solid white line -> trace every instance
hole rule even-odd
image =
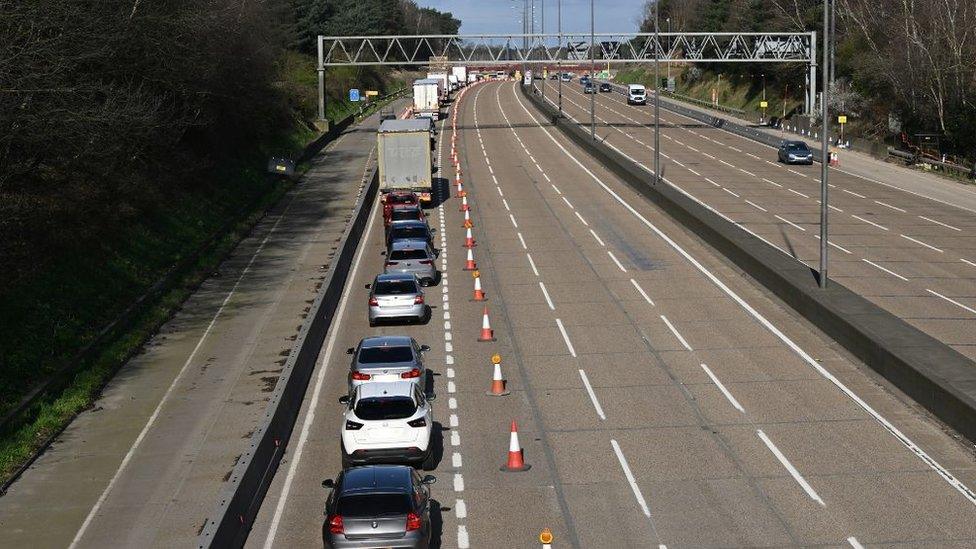
[[[851,214],[851,217],[868,224],[872,225],[885,231],[886,231],[890,230],[888,228],[876,223],[866,219],[860,217],[854,214]]]
[[[942,254],[944,251],[940,249],[921,241],[905,235],[900,233],[900,236],[906,239],[916,243],[933,250]]]
[[[574,212],[575,214],[582,223],[586,226],[588,226],[589,225],[587,221],[578,213],[580,212]]]
[[[778,187],[782,187],[782,185],[780,184],[765,178],[761,178],[766,182],[769,183]]]
[[[858,541],[855,537],[852,536],[847,538],[847,542],[851,545],[852,548],[857,549],[864,549],[864,548]]]
[[[596,411],[601,420],[606,420],[606,417],[602,408],[588,379],[584,369],[579,369],[579,374],[583,382],[587,392]]]
[[[727,188],[723,187],[722,186],[722,190],[723,190],[729,194],[737,198],[741,198],[739,197],[741,196],[732,191]]]
[[[781,464],[808,495],[812,499],[824,507],[825,503],[809,484],[789,461],[761,429],[756,431],[759,437],[780,462]]]
[[[956,231],[961,231],[962,229],[953,226],[924,216],[919,215],[918,217],[922,219],[936,224]]]
[[[707,366],[702,362],[701,366],[705,372],[722,393],[732,405],[733,407],[741,412],[745,413],[744,409],[741,405]]]
[[[651,515],[649,508],[636,482],[636,480],[621,450],[619,445],[615,439],[611,439],[611,444],[613,449],[637,501],[643,512],[649,519]]]
[[[655,306],[654,302],[637,282],[635,279],[630,279],[631,283],[637,290],[641,295],[650,305]]]
[[[886,203],[881,201],[875,200],[874,201],[875,203],[906,214],[906,210]]]
[[[513,215],[514,214],[509,214],[510,219],[512,223],[515,228],[518,228],[518,225]]]
[[[604,242],[597,234],[593,229],[590,229],[590,232],[592,235],[597,241],[601,246],[605,247],[605,243]]]
[[[745,202],[760,210],[764,212],[769,212],[766,209],[751,201],[747,199],[746,198]]]
[[[518,231],[517,235],[523,248],[523,249],[527,249],[527,246],[521,233],[519,232]]]
[[[692,347],[688,343],[664,315],[660,315],[660,317],[670,330],[684,347],[689,351],[693,351]]]
[[[611,251],[608,250],[607,252],[610,257],[622,272],[627,272],[627,271],[621,263],[614,255]]]
[[[787,190],[802,197],[810,199],[810,196],[795,190],[791,188],[787,188]]]
[[[800,230],[805,232],[807,230],[806,229],[782,217],[778,215],[774,214],[774,217]]]
[[[264,549],[269,549],[273,546],[276,534],[285,506],[289,499],[290,490],[310,434],[311,427],[315,420],[315,413],[318,407],[325,376],[339,329],[338,323],[330,327],[328,339],[320,364],[312,396],[303,421],[301,432],[291,459],[282,490],[277,502],[264,545]],[[361,245],[357,253],[352,269],[347,278],[346,287],[336,312],[335,319],[342,319],[349,296],[352,292],[351,287],[355,280],[366,245]],[[368,243],[373,223],[369,222],[367,226],[366,232],[361,242]],[[370,213],[371,219],[376,210],[375,202]]]
[[[867,259],[862,258],[862,262],[863,261],[879,269],[900,279],[904,281],[909,281],[908,279],[901,275],[890,270]]]
[[[976,315],[976,310],[950,298],[940,293],[934,291],[930,289],[926,288],[926,291],[943,299]]]
[[[555,310],[555,307],[551,299],[543,282],[539,280],[539,285],[542,291],[548,305],[551,310]]]
[[[569,338],[568,334],[559,318],[556,318],[556,323],[572,356],[575,357],[577,356],[574,348]]]
[[[841,189],[842,191],[855,196],[863,199],[868,198],[865,196],[849,190],[847,189]]]
[[[582,170],[586,173],[617,202],[666,243],[734,301],[805,362],[809,366],[834,385],[851,400],[872,417],[886,430],[972,504],[976,506],[976,493],[953,475],[889,421],[845,385],[835,376],[820,364],[802,348],[704,266],[699,261],[635,209],[580,162],[544,127],[540,127],[554,144]],[[513,94],[522,109],[537,125],[539,122],[517,95],[516,89],[512,87]]]
[[[534,274],[539,277],[539,273],[533,260],[530,254],[526,253],[529,262]]]

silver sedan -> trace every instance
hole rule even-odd
[[[379,321],[394,320],[413,320],[424,323],[430,319],[430,309],[425,302],[425,295],[418,280],[415,275],[408,273],[379,274],[371,284],[367,284],[365,288],[370,289],[368,304],[368,318],[370,326],[375,326]]]

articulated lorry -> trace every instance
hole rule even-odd
[[[428,203],[432,200],[433,160],[432,151],[433,147],[432,124],[428,119],[383,120],[379,128],[377,136],[379,187],[381,193],[400,190],[414,191],[423,203]]]
[[[430,118],[436,121],[439,119],[439,88],[438,81],[433,79],[420,79],[414,81],[413,88],[413,112],[415,117],[421,117]]]

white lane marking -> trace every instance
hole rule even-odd
[[[638,503],[645,515],[650,518],[651,514],[648,506],[636,482],[636,480],[619,445],[615,439],[611,439],[611,444],[613,449]]]
[[[704,152],[702,154],[707,157],[714,160],[715,158],[716,157],[708,153]]]
[[[539,280],[539,285],[541,289],[546,300],[547,304],[551,310],[555,310],[555,306],[551,299],[543,282]]]
[[[904,234],[900,234],[901,237],[916,243],[940,253],[943,253],[944,251],[936,247],[916,239],[905,235]]]
[[[539,126],[557,147],[623,207],[685,259],[764,327],[811,367],[831,383],[872,417],[886,430],[972,504],[976,506],[976,493],[942,466],[895,426],[814,359],[801,347],[785,334],[672,239],[628,203],[587,168],[556,140],[548,130],[540,124]],[[537,124],[540,123],[520,99],[513,87],[513,94],[524,112]]]
[[[496,190],[501,197],[504,197],[503,193],[500,187],[498,185],[497,187],[497,182],[496,185]]]
[[[810,199],[810,196],[795,190],[791,188],[787,188],[787,190],[802,197]]]
[[[608,250],[607,252],[610,257],[622,272],[628,272],[625,268],[612,252]]]
[[[517,230],[518,226],[518,225],[513,215],[513,214],[510,213],[509,216],[511,221],[513,225]]]
[[[736,152],[742,153],[740,152],[743,152],[739,149],[731,145],[727,145],[727,147]]]
[[[446,372],[447,376],[450,380],[454,378],[456,374],[454,369],[452,368],[446,368]],[[453,357],[449,355],[446,357],[450,359],[445,363],[448,364],[453,364]]]
[[[886,231],[890,230],[888,228],[876,223],[858,216],[854,214],[851,214],[851,217],[868,224],[872,225],[885,231]]]
[[[584,370],[580,368],[578,371],[593,405],[597,413],[601,420],[606,420],[606,417],[602,408]]]
[[[457,409],[457,402],[456,398],[452,397],[448,399],[448,405],[449,409],[453,410]]]
[[[503,198],[503,204],[507,211],[511,211],[509,204],[508,204],[506,199]]]
[[[833,242],[828,240],[828,245],[833,247],[847,254],[852,254],[852,252]],[[819,240],[821,238],[819,234],[814,234],[813,236]]]
[[[462,473],[454,473],[453,484],[454,491],[459,493],[464,491],[464,481]]]
[[[534,274],[539,277],[539,273],[533,260],[530,254],[526,252],[526,257],[527,257]]]
[[[449,394],[453,394],[456,393],[456,386],[455,382],[451,381],[448,381],[447,388]]]
[[[774,214],[774,217],[800,230],[805,232],[806,230],[805,228],[798,225],[778,215]]]
[[[746,198],[745,202],[760,210],[764,212],[768,212],[768,210],[767,210],[761,206],[747,199]]]
[[[570,340],[567,332],[559,318],[556,318],[556,322],[559,329],[570,352],[571,356],[576,357],[576,352]]]
[[[976,262],[973,262],[964,258],[960,258],[960,262],[961,261],[971,266],[976,267]]]
[[[552,188],[556,191],[557,194],[562,195],[561,191],[560,190],[555,184],[551,184]]]
[[[745,414],[744,408],[741,405],[721,382],[713,372],[708,368],[706,364],[702,363],[700,365],[705,372],[726,398],[732,405],[736,409]]]
[[[902,213],[906,213],[906,210],[903,209],[889,204],[878,200],[874,200],[874,202],[878,204],[889,208],[898,211]]]
[[[451,445],[455,447],[459,446],[460,444],[460,437],[459,432],[455,431],[451,431]]]
[[[852,195],[863,199],[867,198],[867,197],[858,193],[851,191],[847,189],[841,189],[842,191]]]
[[[799,472],[789,461],[786,457],[776,446],[762,430],[756,430],[759,437],[782,465],[807,494],[810,498],[818,503],[822,506],[826,506],[824,502],[816,492],[802,476]]]
[[[655,306],[653,301],[633,277],[630,281],[635,288],[641,295],[651,306]]]
[[[458,452],[452,452],[452,466],[455,468],[461,468],[463,462],[462,455]]]
[[[748,175],[753,177],[757,177],[755,174],[742,168],[739,168],[740,171]]]
[[[522,232],[518,232],[517,235],[521,244],[522,248],[527,250],[527,246],[521,233]]]
[[[853,549],[864,549],[864,548],[858,541],[855,537],[852,536],[847,538],[847,542],[850,544]]]
[[[318,408],[325,376],[335,343],[338,331],[338,325],[333,325],[330,330],[327,343],[322,356],[311,399],[304,418],[301,431],[284,482],[281,493],[277,502],[264,545],[264,549],[270,549],[273,545],[285,506],[289,499],[290,490],[310,434],[311,427],[315,420],[315,413]],[[334,318],[342,320],[351,290],[351,286],[355,280],[364,251],[367,246],[363,245],[357,252],[355,261],[347,279],[347,287],[340,302]],[[372,227],[374,223],[367,223],[367,228],[362,242],[369,242]],[[73,542],[72,547],[76,544],[80,538],[81,530]],[[375,202],[369,216],[374,214],[376,210]]]
[[[467,515],[466,504],[463,499],[456,499],[454,509],[456,518],[460,519],[464,519]]]
[[[803,177],[807,177],[806,175],[800,172],[798,172],[792,169],[789,169],[787,170],[794,174]]]
[[[732,164],[722,159],[719,159],[720,162],[730,167],[731,167],[735,168],[736,167]]]
[[[771,180],[764,178],[762,178],[763,180],[764,181],[778,187],[782,188],[782,185]]]
[[[571,202],[564,196],[562,196],[563,201],[572,209],[576,209],[575,208]]]
[[[660,317],[669,329],[673,334],[685,348],[689,351],[693,351],[693,349],[667,318],[665,315],[660,315]]]
[[[685,168],[694,175],[700,177],[701,177],[701,174],[698,172],[690,168]]]
[[[747,152],[746,154],[754,159],[759,160],[761,160],[760,157],[756,156],[755,154],[749,153]]]
[[[451,328],[451,324],[449,321],[445,321],[444,324],[444,329],[446,330],[450,330]]]
[[[919,215],[918,217],[922,219],[941,226],[957,231],[962,231],[962,229],[956,227],[924,216]]]
[[[739,197],[741,196],[732,191],[727,188],[723,187],[722,186],[722,190],[733,196],[737,198],[741,198]]]
[[[867,259],[862,258],[862,262],[863,261],[883,271],[904,281],[909,281],[907,278],[878,264],[875,263]]]
[[[584,219],[578,211],[575,212],[575,214],[578,218],[585,226],[589,226],[588,222]]]
[[[597,234],[593,229],[590,229],[590,232],[600,245],[600,246],[605,247],[605,243],[604,242]]]
[[[714,186],[719,187],[721,187],[721,185],[706,177],[705,180]]]
[[[976,310],[950,298],[940,293],[934,291],[930,289],[926,288],[926,291],[943,299],[976,315]]]

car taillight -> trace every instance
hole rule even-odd
[[[348,420],[347,420],[345,424],[345,429],[348,430],[358,430],[362,428],[363,424]]]
[[[341,515],[333,515],[328,519],[329,525],[329,529],[330,533],[337,534],[344,534],[344,529],[343,520]],[[408,517],[408,524],[409,522],[409,515]]]
[[[371,297],[368,302],[368,305],[371,306],[378,306],[378,302],[376,298],[375,297]]]
[[[365,381],[371,379],[371,375],[359,372],[353,372],[351,376],[353,380],[361,381]]]
[[[426,421],[424,417],[422,417],[408,422],[408,425],[412,427],[424,427],[427,425]]]
[[[400,377],[404,379],[418,378],[420,375],[420,369],[414,368],[409,371],[401,373]]]
[[[422,522],[420,516],[412,512],[408,512],[406,520],[406,531],[412,531],[420,529],[422,525]]]
[[[424,304],[424,296],[422,295],[417,295],[415,298],[414,304]]]
[[[420,260],[419,263],[421,264],[428,265],[433,264],[433,260]]]

